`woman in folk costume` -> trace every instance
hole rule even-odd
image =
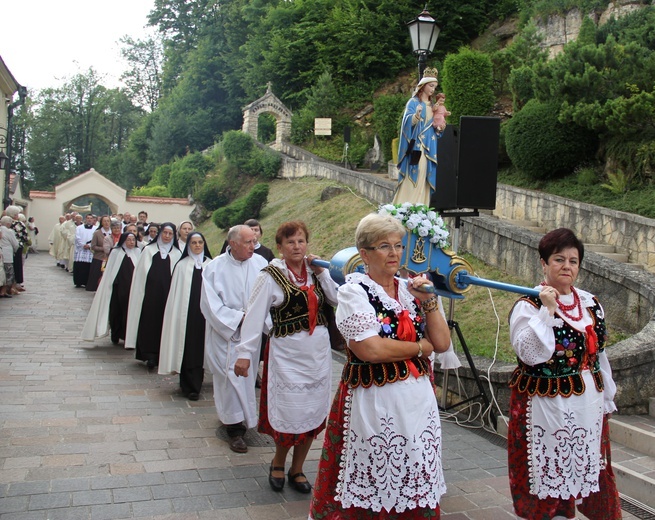
[[[417,291],[416,287],[431,283],[425,276],[418,276],[407,282],[398,280],[395,276],[400,267],[405,229],[399,221],[390,216],[371,214],[361,220],[356,231],[356,244],[367,272],[350,274],[339,290],[336,322],[348,345],[348,359],[329,416],[309,517],[314,520],[417,519],[440,517],[439,501],[446,490],[441,461],[441,429],[438,406],[432,381],[432,352],[446,352],[450,345],[450,332],[445,319],[439,311],[439,299],[433,294]]]
[[[125,344],[126,349],[136,349],[136,359],[146,362],[147,367],[151,369],[158,365],[159,357],[164,313],[174,267],[181,257],[181,253],[177,246],[175,225],[169,222],[161,225],[157,238],[142,250],[140,260],[135,270],[131,288]]]
[[[410,202],[416,204],[430,205],[430,198],[435,189],[437,170],[437,141],[442,135],[443,129],[439,126],[445,123],[434,120],[432,97],[438,84],[436,69],[427,68],[406,105],[402,121],[399,142],[398,158],[399,182],[393,202],[398,203]],[[442,102],[446,98],[441,94],[439,98]]]
[[[95,295],[82,332],[82,339],[89,341],[94,341],[105,336],[111,331],[111,342],[117,345],[120,339],[125,340],[126,326],[130,291],[134,270],[140,258],[140,251],[136,244],[136,235],[132,233],[124,233],[115,247],[110,251],[104,273]]]
[[[545,234],[538,246],[544,277],[538,297],[524,296],[515,303],[509,318],[511,342],[518,358],[518,365],[511,378],[510,418],[508,432],[508,461],[510,485],[515,511],[520,518],[533,520],[574,519],[576,506],[586,517],[596,520],[615,520],[621,518],[621,507],[611,463],[608,416],[617,409],[613,401],[616,390],[609,361],[605,352],[606,330],[603,308],[594,295],[574,287],[584,255],[583,244],[570,229],[560,228]]]
[[[238,359],[234,370],[237,376],[247,376],[251,359],[258,359],[257,352],[260,346],[263,325],[269,313],[273,323],[265,359],[260,400],[260,414],[258,431],[273,436],[276,447],[269,474],[269,483],[274,491],[281,491],[285,483],[284,468],[289,449],[294,448],[288,475],[289,486],[303,493],[311,493],[311,486],[302,471],[304,462],[313,440],[324,428],[331,395],[331,350],[326,318],[322,310],[324,304],[336,305],[336,285],[326,269],[310,266],[311,262],[316,256],[307,254],[309,233],[305,224],[299,220],[281,224],[276,234],[276,245],[283,258],[274,260],[262,270],[255,283],[242,328],[242,342],[236,349]]]
[[[205,319],[200,308],[203,269],[212,259],[204,236],[198,232],[191,232],[187,237],[186,246],[173,272],[172,280],[165,311],[158,370],[158,374],[171,374],[178,373],[180,377],[180,387],[183,393],[190,400],[198,400],[204,376]]]

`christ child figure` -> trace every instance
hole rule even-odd
[[[433,126],[438,132],[442,132],[446,126],[446,117],[450,116],[451,112],[447,110],[444,104],[445,100],[445,94],[439,92],[436,96],[435,104],[432,106],[433,112]]]

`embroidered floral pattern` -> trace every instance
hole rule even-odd
[[[351,431],[349,441],[356,454],[348,460],[345,469],[350,475],[349,494],[340,499],[343,507],[357,506],[378,511],[395,507],[398,512],[424,506],[437,507],[431,488],[441,485],[437,477],[441,472],[440,450],[441,427],[433,414],[429,419],[429,425],[415,439],[409,439],[395,430],[394,418],[387,416],[382,419],[382,430],[377,434],[368,438],[361,438],[356,431]],[[421,458],[412,460],[406,448],[409,443],[418,446],[417,451],[423,454]]]

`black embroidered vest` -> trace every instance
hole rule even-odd
[[[276,337],[285,337],[304,330],[309,332],[309,318],[308,297],[307,293],[289,281],[279,268],[269,265],[262,270],[268,272],[284,292],[284,299],[282,305],[278,307],[272,307],[270,311],[273,324],[272,334]],[[318,308],[316,325],[328,325],[322,309],[325,302],[325,296],[316,276],[312,273],[315,294],[318,300]]]
[[[604,319],[600,317],[600,305],[594,296],[594,306],[588,309],[592,314],[593,327],[598,339],[597,353],[592,355],[587,351],[585,334],[575,329],[563,319],[563,327],[553,327],[555,338],[555,350],[551,359],[546,362],[531,366],[518,360],[518,366],[513,373],[509,383],[509,387],[516,388],[517,392],[544,397],[579,395],[585,392],[585,385],[581,373],[584,368],[588,368],[592,373],[596,387],[600,392],[603,388],[603,382],[598,359],[598,353],[603,351],[607,337],[607,333]],[[538,309],[543,305],[539,297],[531,297],[525,296],[518,301],[528,301]],[[587,312],[587,308],[583,308],[583,312]]]
[[[398,381],[406,380],[410,374],[408,361],[403,361],[383,363],[371,363],[360,360],[350,349],[346,349],[348,359],[342,371],[342,381],[352,387],[362,386],[367,389],[373,385],[380,386]],[[398,319],[394,312],[385,308],[379,298],[373,295],[364,284],[360,284],[367,294],[370,302],[377,314],[377,318],[381,325],[380,336],[390,338],[397,339]],[[428,359],[415,357],[410,360],[417,369],[420,375],[429,374],[431,364]],[[417,312],[413,322],[418,340],[424,337],[424,330],[425,324],[420,313]],[[415,307],[414,311],[418,310],[414,302]]]

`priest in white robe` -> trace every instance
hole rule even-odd
[[[255,280],[260,270],[269,264],[261,255],[254,255],[254,248],[256,243],[255,234],[248,226],[241,225],[232,227],[228,233],[228,250],[212,261],[203,272],[203,287],[200,307],[206,319],[205,360],[213,375],[214,399],[219,420],[227,427],[227,432],[230,439],[230,448],[237,453],[247,452],[247,446],[243,438],[247,428],[253,428],[257,423],[255,390],[255,371],[250,371],[247,377],[237,377],[233,370],[236,359],[235,348],[241,340],[241,328],[248,300]],[[252,361],[257,362],[259,357],[257,352]]]
[[[66,220],[64,216],[60,216],[59,221],[53,228],[50,234],[48,239],[50,246],[49,250],[49,254],[56,259],[56,265],[59,267],[64,267],[61,261],[60,253],[62,237],[61,232],[61,227],[65,222]]]
[[[180,261],[176,264],[173,274],[164,316],[158,372],[160,374],[179,374],[182,393],[190,400],[194,401],[198,400],[204,378],[204,350],[206,321],[200,309],[200,302],[202,287],[202,273],[212,259],[205,238],[201,233],[193,231],[186,235],[187,241]]]
[[[91,249],[91,243],[95,228],[93,224],[94,219],[92,214],[87,214],[85,220],[85,224],[77,227],[75,234],[75,250],[74,254],[73,279],[76,288],[86,287],[88,281],[91,264],[93,257],[93,253]]]

